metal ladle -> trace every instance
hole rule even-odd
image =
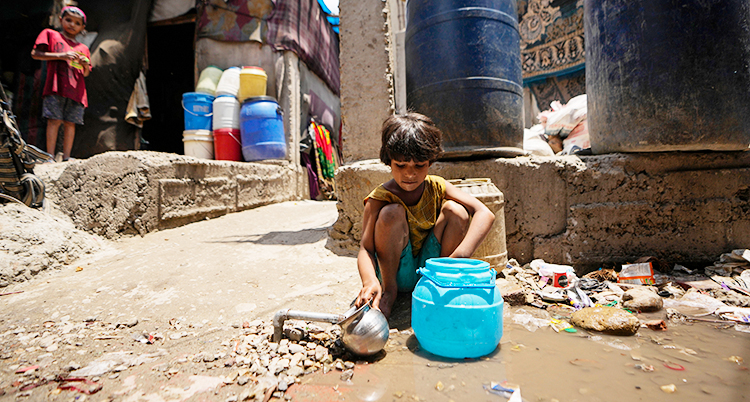
[[[354,354],[366,356],[374,354],[382,350],[389,337],[389,329],[387,320],[379,310],[372,308],[367,302],[359,308],[353,307],[343,314],[333,314],[299,311],[288,309],[281,310],[276,313],[273,320],[274,328],[273,342],[280,342],[282,335],[284,322],[288,319],[296,319],[310,321],[326,322],[339,325],[342,329],[342,341],[345,347]]]

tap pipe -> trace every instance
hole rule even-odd
[[[282,335],[284,322],[288,319],[295,319],[309,321],[326,322],[336,324],[342,321],[346,318],[344,315],[300,311],[288,309],[282,309],[277,312],[273,318],[274,332],[272,340],[274,342],[280,342]]]

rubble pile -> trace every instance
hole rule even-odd
[[[284,398],[284,392],[304,375],[321,370],[325,373],[338,369],[342,381],[349,381],[354,373],[355,362],[361,359],[349,353],[340,341],[340,327],[334,326],[324,329],[311,323],[289,320],[284,327],[285,338],[277,343],[271,342],[274,329],[272,323],[260,320],[238,324],[232,329],[224,329],[230,336],[218,344],[216,349],[200,348],[198,352],[174,353],[186,342],[195,344],[220,329],[215,328],[204,330],[199,326],[184,326],[177,320],[170,320],[168,328],[163,331],[138,329],[154,323],[139,324],[137,318],[114,323],[105,323],[91,319],[81,322],[71,322],[68,316],[61,319],[28,326],[11,325],[11,329],[0,335],[0,357],[5,368],[0,379],[0,395],[15,392],[17,396],[27,396],[72,390],[85,394],[93,394],[107,388],[108,381],[117,379],[121,372],[137,366],[150,365],[153,374],[168,379],[180,374],[194,375],[210,370],[221,379],[221,386],[240,385],[239,391],[228,398],[233,401],[266,400],[271,397]]]
[[[541,259],[522,266],[512,259],[500,273],[507,289],[515,289],[505,298],[509,305],[529,305],[546,311],[550,314],[530,314],[524,310],[517,310],[514,321],[530,328],[549,326],[558,331],[572,324],[580,328],[613,334],[634,335],[640,327],[666,331],[668,325],[662,320],[638,321],[637,314],[666,310],[666,319],[677,322],[692,321],[723,322],[741,332],[750,332],[750,249],[739,249],[721,255],[716,263],[702,270],[687,268],[678,264],[672,266],[664,261],[654,257],[644,257],[631,264],[624,264],[620,272],[610,269],[600,269],[578,278],[573,267],[546,263]],[[683,314],[680,310],[688,311],[692,314]]]

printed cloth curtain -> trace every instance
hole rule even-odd
[[[223,41],[256,41],[270,45],[275,48],[293,51],[305,64],[325,82],[336,95],[340,95],[339,56],[339,45],[338,38],[324,12],[316,0],[202,0],[204,6],[198,20],[198,36]]]

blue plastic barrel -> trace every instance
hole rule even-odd
[[[586,0],[584,9],[586,48],[586,88],[588,100],[588,128],[593,152],[598,154],[613,152],[650,152],[711,150],[716,151],[747,150],[750,142],[750,2],[743,0],[682,1],[666,0]]]
[[[183,94],[182,101],[182,105],[184,112],[184,130],[212,130],[213,101],[216,97],[204,93],[190,92]]]
[[[407,104],[410,109],[429,116],[443,132],[443,145],[446,156],[468,154],[480,155],[489,150],[500,147],[522,148],[523,136],[523,97],[520,41],[515,0],[409,0],[407,4],[407,20],[405,47]]]
[[[495,283],[496,271],[490,268],[489,263],[476,259],[435,258],[426,260],[425,267],[419,270],[422,277],[418,282],[412,294],[412,327],[416,337],[423,349],[436,355],[452,358],[474,358],[490,354],[498,345],[503,333],[503,300],[500,292]]]
[[[284,159],[286,155],[286,139],[283,126],[282,111],[275,99],[267,96],[249,98],[243,102],[240,112],[240,128],[243,158],[247,161],[253,161],[269,159]]]

